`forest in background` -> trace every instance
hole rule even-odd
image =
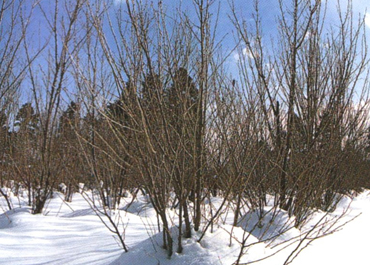
[[[333,211],[341,197],[369,187],[370,152],[368,58],[364,20],[355,21],[350,3],[344,10],[338,8],[339,24],[328,28],[323,1],[280,0],[281,13],[277,20],[279,30],[273,40],[263,34],[257,0],[252,23],[249,18],[241,19],[235,6],[230,2],[229,18],[235,29],[236,47],[231,51],[222,51],[222,33],[218,20],[217,2],[209,0],[192,0],[195,16],[190,16],[179,6],[177,13],[169,14],[162,2],[124,1],[118,5],[114,1],[100,0],[52,1],[46,9],[40,1],[2,0],[0,7],[0,187],[12,187],[15,196],[21,188],[27,191],[28,200],[34,214],[40,214],[52,193],[62,184],[68,202],[82,185],[98,192],[102,207],[94,206],[106,216],[116,209],[126,191],[147,194],[157,214],[163,233],[163,245],[170,257],[174,251],[182,253],[182,238],[190,238],[193,231],[202,231],[199,242],[209,227],[216,223],[224,207],[232,207],[235,215],[233,225],[237,225],[245,207],[257,210],[263,219],[268,196],[274,196],[274,213],[279,208],[295,218],[294,226],[299,229],[315,211]],[[167,213],[169,207],[177,208],[179,234],[175,237],[171,231],[172,222]],[[221,207],[209,213],[203,201],[217,196],[224,199]],[[232,76],[227,69],[227,60],[237,52],[238,76]],[[44,26],[35,31],[35,13]],[[127,251],[124,236],[120,236],[122,247]],[[10,196],[0,188],[1,195],[6,199]],[[8,200],[8,209],[15,206]],[[33,40],[39,36],[38,46]]]

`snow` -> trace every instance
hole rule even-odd
[[[111,235],[96,217],[91,209],[86,208],[86,204],[81,196],[75,195],[76,202],[72,204],[74,212],[58,197],[51,200],[46,211],[46,215],[32,215],[28,207],[17,208],[0,216],[0,260],[0,264],[106,264],[113,261],[121,252]]]
[[[370,259],[368,254],[369,248],[368,243],[370,236],[370,196],[369,192],[364,192],[355,198],[351,204],[350,210],[344,219],[349,220],[353,218],[357,218],[346,225],[342,230],[329,236],[316,241],[304,251],[302,253],[293,264],[305,265],[314,264],[347,264],[366,265],[370,264]]]
[[[0,197],[0,264],[111,264],[115,265],[126,264],[140,265],[159,264],[231,264],[236,261],[240,251],[240,242],[247,237],[245,253],[242,261],[253,261],[273,254],[280,248],[287,248],[258,264],[282,264],[297,245],[297,243],[289,245],[283,241],[290,238],[300,238],[300,231],[292,226],[295,220],[288,217],[287,213],[281,210],[274,212],[267,206],[263,213],[264,219],[258,224],[261,213],[256,210],[246,212],[237,227],[230,226],[233,216],[225,211],[220,218],[220,223],[209,229],[200,243],[197,242],[202,232],[192,231],[192,238],[183,239],[183,254],[175,254],[177,244],[174,245],[174,253],[170,260],[162,246],[162,235],[158,230],[156,213],[146,197],[141,195],[127,208],[133,197],[124,198],[119,210],[112,212],[112,219],[121,221],[125,226],[120,226],[121,231],[125,228],[125,242],[130,250],[126,253],[122,250],[116,236],[108,230],[80,193],[74,194],[72,203],[63,202],[63,194],[55,192],[42,215],[32,215],[30,209],[26,204],[28,198],[10,196],[15,210],[6,211],[6,202]],[[329,214],[322,212],[315,213],[312,218],[301,230],[306,232],[319,220],[329,220],[334,217],[340,217],[350,204],[350,208],[333,228],[352,220],[337,232],[313,241],[292,263],[297,265],[316,264],[369,264],[367,242],[370,237],[370,196],[368,190],[354,197],[353,201],[344,196],[336,211]],[[219,207],[222,202],[222,198],[212,198],[211,202],[206,202],[207,207]],[[262,241],[277,236],[273,245]],[[174,210],[168,209],[168,216],[175,216]],[[171,229],[174,236],[177,232],[175,224]],[[282,235],[277,235],[276,231],[283,231]],[[176,243],[177,237],[173,236]]]

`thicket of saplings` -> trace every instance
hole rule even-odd
[[[231,4],[230,19],[235,27],[237,47],[229,54],[221,52],[223,35],[217,31],[217,6],[213,1],[193,0],[196,17],[182,11],[169,18],[163,3],[153,4],[130,1],[117,5],[103,1],[78,0],[67,3],[53,2],[47,11],[40,2],[21,10],[26,1],[4,0],[0,12],[10,14],[5,18],[0,15],[0,51],[3,59],[0,64],[1,136],[1,187],[11,187],[15,197],[21,189],[25,190],[34,214],[42,213],[46,203],[62,182],[68,203],[80,183],[98,192],[104,209],[116,209],[125,193],[129,191],[135,196],[139,191],[147,195],[157,214],[163,233],[163,244],[171,257],[176,239],[178,252],[182,252],[182,238],[190,238],[195,231],[205,232],[229,206],[234,213],[234,227],[247,210],[256,210],[263,220],[268,198],[273,197],[274,211],[284,210],[295,220],[294,226],[299,229],[316,210],[333,211],[340,197],[369,187],[369,132],[367,128],[368,93],[367,72],[367,48],[363,33],[364,22],[355,23],[350,8],[340,12],[338,27],[326,31],[323,1],[289,1],[289,7],[283,0],[274,44],[268,45],[270,37],[262,35],[257,1],[255,7],[255,24],[248,24]],[[34,10],[41,10],[42,20],[48,21],[48,38],[39,45],[33,45],[32,19]],[[173,236],[168,211],[171,206],[177,210],[178,239]],[[240,76],[231,77],[225,69],[230,57],[236,58]],[[204,204],[212,197],[223,198],[222,204],[210,214]],[[7,199],[9,210],[13,206],[5,189],[0,194]],[[26,104],[16,100],[17,95],[29,99]]]

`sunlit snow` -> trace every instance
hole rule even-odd
[[[132,197],[125,198],[119,211],[112,212],[112,216],[119,218],[124,225],[125,235],[125,242],[129,248],[128,254],[124,252],[120,246],[115,235],[108,230],[90,207],[81,194],[75,193],[71,204],[63,201],[63,194],[55,192],[42,215],[32,215],[29,208],[26,204],[26,198],[11,197],[14,209],[6,212],[6,204],[2,197],[0,201],[1,210],[0,221],[0,264],[135,264],[139,265],[152,264],[232,264],[236,260],[240,250],[239,242],[248,235],[247,243],[251,245],[243,257],[244,262],[260,259],[272,254],[287,237],[299,237],[299,231],[292,226],[284,211],[275,214],[274,222],[262,222],[257,228],[269,225],[266,233],[262,235],[261,229],[249,230],[255,226],[257,212],[253,211],[245,215],[240,221],[238,227],[233,227],[229,224],[234,216],[225,214],[221,216],[221,222],[207,233],[201,243],[196,243],[201,233],[193,231],[193,238],[183,239],[184,250],[182,254],[174,254],[169,260],[165,251],[161,247],[161,235],[158,231],[156,214],[146,197],[141,195],[128,207]],[[364,240],[370,237],[370,200],[369,191],[365,191],[355,197],[353,201],[346,197],[341,202],[336,211],[324,218],[329,219],[335,216],[340,216],[350,203],[350,207],[345,216],[335,226],[356,218],[337,232],[314,241],[294,260],[293,264],[368,264],[367,245]],[[260,263],[261,264],[282,264],[297,244],[293,244],[284,250]],[[273,244],[259,243],[263,239],[277,233],[278,229],[287,230]],[[304,226],[308,228],[316,223],[325,213],[315,213],[313,219]],[[221,204],[222,198],[212,198],[212,202],[215,207]],[[266,221],[272,213],[267,206],[265,210]],[[173,236],[178,231],[175,224],[172,229]],[[167,214],[175,216],[175,211],[169,209]]]

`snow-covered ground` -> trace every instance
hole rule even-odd
[[[161,239],[156,222],[157,218],[154,210],[145,200],[144,196],[139,197],[130,207],[127,211],[123,210],[116,212],[113,218],[125,224],[125,242],[130,250],[126,254],[120,246],[115,235],[108,230],[90,207],[81,194],[75,193],[72,204],[62,201],[63,195],[56,192],[46,207],[43,215],[32,215],[29,208],[23,199],[12,198],[15,210],[4,212],[6,205],[1,197],[0,202],[0,264],[134,264],[140,265],[153,264],[231,264],[236,260],[240,250],[240,246],[236,240],[241,240],[246,234],[244,229],[253,221],[253,213],[245,217],[250,221],[233,228],[227,222],[233,216],[225,216],[225,224],[215,227],[213,233],[208,232],[200,244],[196,242],[200,234],[193,231],[193,238],[183,240],[184,249],[183,254],[174,254],[171,259],[167,259],[167,253],[160,247]],[[302,265],[315,264],[370,264],[368,256],[368,238],[370,238],[370,196],[368,190],[355,197],[345,217],[339,221],[343,223],[357,216],[356,219],[344,226],[342,230],[314,241],[296,258],[292,264]],[[250,261],[262,258],[275,252],[278,247],[272,248],[264,243],[254,244],[265,235],[260,235],[256,229],[248,239],[248,243],[253,244],[244,256],[242,261]],[[293,244],[277,254],[261,262],[260,264],[283,264],[288,255],[297,246]],[[339,216],[347,206],[350,200],[346,197],[340,204],[338,209],[329,216]],[[304,227],[309,227],[324,215],[319,213],[315,215],[313,220]],[[292,228],[284,235],[293,237],[299,234],[297,230]],[[284,214],[274,219],[281,224],[285,223]],[[222,199],[214,198],[215,206]],[[230,232],[235,239],[230,240]],[[126,204],[132,199],[127,197]]]
[[[357,218],[344,226],[342,230],[338,232],[323,238],[316,241],[299,255],[293,264],[302,265],[316,264],[317,265],[325,264],[329,265],[333,264],[340,265],[354,264],[359,265],[366,265],[370,264],[369,249],[370,227],[370,195],[369,191],[366,191],[354,198],[353,202],[351,204],[349,211],[344,219],[349,220],[357,216]]]

